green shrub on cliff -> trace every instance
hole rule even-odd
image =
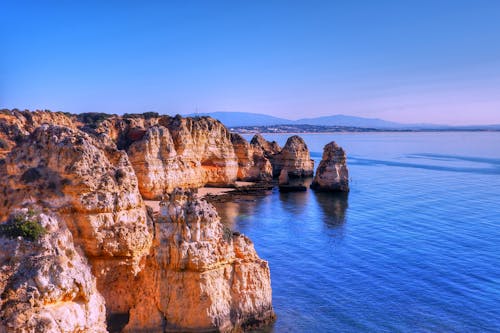
[[[28,240],[33,241],[37,240],[46,233],[45,229],[40,223],[38,219],[34,210],[30,209],[26,212],[21,212],[16,214],[6,223],[0,225],[0,235],[5,236],[11,238],[16,238],[20,236]]]

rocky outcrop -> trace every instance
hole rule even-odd
[[[25,111],[2,109],[4,110],[0,110],[0,159],[5,157],[10,150],[20,141],[24,138],[28,136],[38,127],[43,124],[56,124],[71,128],[76,128],[79,124],[75,117],[61,112],[39,111],[29,112],[31,111]]]
[[[256,144],[251,144],[238,134],[232,133],[231,136],[231,141],[236,155],[238,159],[238,170],[237,179],[245,181],[272,181],[272,166],[269,160],[265,155],[264,151],[260,145]]]
[[[196,158],[188,159],[178,155],[171,135],[167,128],[158,125],[149,128],[141,140],[136,141],[130,145],[128,152],[129,158],[138,178],[139,189],[143,197],[147,199],[154,199],[161,198],[162,194],[172,192],[174,188],[180,187],[185,188],[197,188],[205,185],[205,179],[202,170],[200,161]]]
[[[269,159],[270,158],[274,155],[279,153],[281,150],[281,148],[276,141],[269,142],[260,134],[256,134],[251,140],[250,144],[255,148],[261,148],[262,151],[264,156]]]
[[[125,152],[107,147],[100,147],[99,143],[83,132],[65,127],[42,125],[27,139],[14,148],[7,156],[0,170],[0,180],[5,186],[0,194],[0,218],[5,218],[9,211],[15,208],[30,206],[35,204],[58,214],[72,232],[76,244],[81,246],[92,264],[93,272],[97,279],[98,287],[105,298],[107,307],[110,312],[127,312],[133,299],[129,289],[130,283],[140,269],[141,259],[149,253],[152,237],[148,229],[146,209],[138,190],[138,186],[134,171]]]
[[[165,193],[169,193],[175,188],[195,188],[207,185],[216,186],[220,185],[225,186],[234,184],[238,174],[238,160],[231,142],[231,134],[220,122],[208,117],[188,118],[163,116],[158,119],[158,125],[150,126],[139,139],[131,143],[127,151],[139,180],[141,194],[147,199],[158,199]]]
[[[235,154],[231,141],[231,137],[230,133],[224,125],[215,119],[208,117],[182,118],[181,116],[171,117],[160,117],[159,124],[165,127],[170,131],[177,153],[187,164],[196,161],[201,164],[203,183],[214,186],[232,184],[237,180],[238,164],[238,160]]]
[[[322,159],[317,169],[311,188],[320,191],[328,191],[337,192],[335,191],[345,192],[349,191],[349,180],[348,169],[346,163],[346,154],[344,150],[334,142],[329,142],[324,148]]]
[[[288,176],[292,178],[309,177],[313,177],[314,167],[314,162],[311,158],[307,145],[301,137],[296,135],[289,138],[282,150],[278,153],[272,156],[273,176],[278,177],[283,169],[288,170]]]
[[[216,211],[212,206],[204,201],[194,198],[192,192],[175,191],[167,202],[162,202],[160,217],[155,224],[156,244],[146,267],[141,274],[139,302],[130,312],[130,320],[125,331],[133,332],[141,330],[151,332],[161,332],[165,330],[212,331],[230,332],[238,328],[246,329],[267,324],[274,320],[268,263],[258,257],[250,240],[241,234],[233,233],[221,223]]]
[[[38,239],[32,240],[20,237],[9,238],[0,232],[0,309],[0,332],[106,332],[106,312],[103,298],[97,290],[95,280],[87,263],[74,246],[72,235],[63,223],[53,216],[30,212],[26,209],[14,213],[11,219],[28,218],[39,224],[47,232]],[[0,225],[4,231],[13,221]]]
[[[105,330],[103,317],[106,311],[111,318],[129,318],[128,331],[170,330],[184,331],[197,329],[226,331],[264,325],[274,320],[268,263],[258,257],[250,240],[224,227],[212,206],[193,198],[192,192],[176,192],[164,207],[162,216],[157,220],[144,204],[143,197],[157,198],[177,186],[186,188],[206,185],[230,185],[237,179],[244,156],[235,154],[235,146],[245,143],[232,141],[232,136],[221,123],[210,118],[122,116],[100,114],[62,115],[74,121],[66,127],[63,118],[53,120],[62,126],[47,125],[44,119],[31,122],[17,114],[5,121],[7,138],[15,138],[0,161],[0,222],[16,210],[35,206],[45,213],[38,216],[48,232],[36,242],[0,237],[0,287],[3,292],[0,302],[0,325],[15,325],[26,331],[75,332],[79,331],[100,332]],[[271,166],[262,148],[251,146],[252,154],[246,157],[254,164],[245,171],[247,176],[256,175],[262,179],[271,176]]]

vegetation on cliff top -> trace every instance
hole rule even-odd
[[[28,212],[20,212],[12,216],[8,222],[0,225],[0,236],[4,236],[10,238],[16,238],[20,236],[28,240],[33,241],[37,240],[46,233],[46,229],[41,225],[38,219],[37,214],[33,209],[28,209]]]

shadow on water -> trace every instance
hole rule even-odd
[[[232,228],[236,225],[237,221],[238,222],[243,224],[245,219],[255,215],[258,203],[261,198],[259,197],[247,195],[239,195],[234,198],[231,202],[224,202],[220,203],[216,202],[212,203],[216,209],[223,223]]]
[[[323,213],[322,216],[323,221],[328,228],[336,228],[343,225],[346,221],[346,213],[348,206],[348,193],[342,192],[335,193],[317,192],[311,191],[315,197],[317,202]]]

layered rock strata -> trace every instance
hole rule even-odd
[[[8,154],[0,168],[0,180],[5,186],[0,193],[0,218],[4,219],[11,209],[36,205],[58,214],[72,232],[76,244],[81,246],[92,265],[93,273],[97,278],[98,287],[105,298],[107,307],[110,312],[127,312],[134,297],[130,292],[129,285],[141,268],[141,259],[149,253],[152,237],[148,229],[148,219],[145,205],[140,195],[134,171],[125,152],[107,147],[100,147],[99,143],[85,133],[65,127],[42,125]]]
[[[283,148],[279,153],[272,155],[271,160],[273,168],[273,176],[278,177],[283,169],[288,170],[288,176],[292,178],[311,177],[313,176],[314,168],[314,161],[311,159],[308,147],[302,138],[296,135],[290,137]]]
[[[312,188],[319,191],[344,192],[349,192],[349,178],[348,169],[346,163],[346,154],[344,150],[334,142],[329,142],[324,148],[322,159],[316,171],[311,187]]]
[[[231,135],[231,139],[238,161],[238,174],[237,176],[239,180],[250,181],[272,181],[272,166],[263,149],[259,144],[252,144],[245,140],[241,135],[232,133]]]
[[[27,208],[14,212],[10,219],[27,217],[35,223],[39,223],[46,233],[34,241],[21,237],[9,238],[0,233],[0,310],[0,332],[106,332],[106,313],[104,299],[96,288],[96,283],[86,260],[73,245],[73,237],[63,222],[51,215],[29,213]],[[8,227],[11,221],[0,226]]]
[[[189,331],[212,331],[231,332],[238,329],[248,329],[272,322],[275,317],[272,306],[272,302],[269,267],[267,262],[259,258],[250,240],[243,235],[232,232],[222,224],[213,206],[195,198],[192,192],[175,191],[168,201],[162,203],[160,216],[155,224],[156,243],[146,268],[141,274],[140,282],[142,294],[138,296],[141,300],[130,312],[130,320],[125,330],[131,332],[142,330],[150,332],[161,332],[181,329]]]
[[[2,325],[13,325],[21,331],[98,332],[105,331],[104,314],[130,317],[128,329],[134,331],[165,330],[211,330],[226,331],[256,327],[270,323],[274,317],[272,306],[268,264],[257,256],[249,239],[224,228],[212,206],[192,198],[192,194],[176,193],[166,206],[167,210],[156,223],[144,204],[140,191],[153,198],[170,191],[175,183],[185,187],[234,182],[241,167],[231,136],[221,124],[209,118],[184,119],[179,117],[124,118],[99,114],[71,116],[61,115],[75,122],[66,126],[63,119],[53,119],[65,126],[49,126],[43,119],[39,125],[21,120],[13,127],[21,132],[0,162],[0,182],[5,185],[0,191],[0,221],[7,219],[10,212],[27,207],[39,207],[44,213],[39,217],[48,232],[38,243],[0,238],[1,286],[3,293],[0,301]],[[255,173],[271,175],[271,166],[261,150],[252,154]],[[32,276],[41,276],[37,286],[40,297],[31,286]],[[42,281],[53,281],[45,290]],[[46,238],[54,246],[48,249]],[[62,283],[54,274],[61,274]],[[12,126],[13,118],[5,122]]]
[[[262,151],[264,156],[269,159],[270,158],[274,155],[279,153],[281,150],[281,148],[277,142],[275,141],[270,142],[265,139],[261,134],[255,134],[251,140],[250,143],[254,148],[260,148]]]

